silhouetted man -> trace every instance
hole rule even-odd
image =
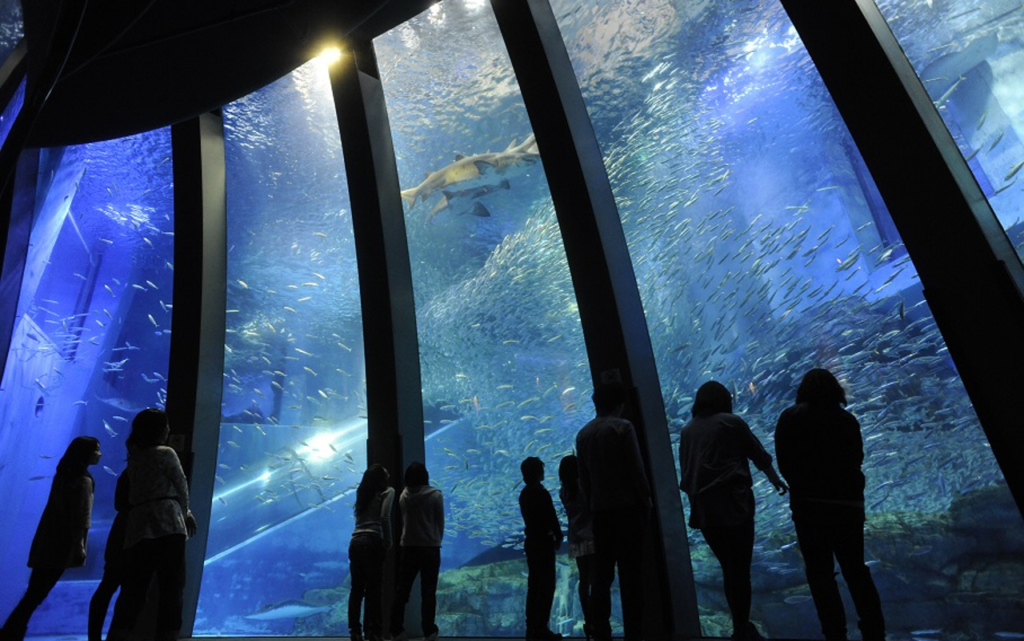
[[[596,554],[593,570],[591,604],[593,636],[598,641],[608,641],[611,637],[611,585],[618,565],[625,637],[626,641],[639,641],[642,637],[643,596],[642,551],[651,507],[650,490],[634,426],[621,416],[626,404],[626,392],[622,384],[599,385],[593,395],[597,417],[581,429],[576,439],[581,491],[592,512]]]

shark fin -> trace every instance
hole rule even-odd
[[[408,204],[410,208],[415,204],[416,194],[416,189],[409,189],[401,192],[401,198]]]
[[[509,145],[505,150],[505,152],[510,152],[516,148],[517,144],[517,140],[513,139],[511,143]]]
[[[445,194],[432,209],[430,216],[432,217],[442,210],[449,206],[448,196],[446,192]]]
[[[476,217],[491,217],[491,214],[487,208],[481,203],[477,202],[472,209],[468,213]]]
[[[510,184],[508,179],[503,179],[500,184],[499,182],[498,188],[500,189],[504,189],[506,190],[510,189]]]
[[[455,154],[455,161],[457,162],[462,160],[466,158],[467,157],[463,154],[459,153]]]

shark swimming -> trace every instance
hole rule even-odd
[[[322,613],[327,612],[332,608],[329,606],[317,606],[301,600],[288,600],[283,602],[270,606],[256,613],[244,616],[248,619],[259,620],[274,620],[292,618],[303,618]]]
[[[508,181],[503,177],[511,167],[532,165],[540,157],[534,135],[532,133],[519,145],[515,140],[503,151],[486,153],[469,156],[457,155],[454,162],[427,175],[418,186],[401,191],[401,197],[412,208],[418,200],[425,201],[436,191],[442,191],[442,198],[432,209],[427,219],[428,222],[441,211],[449,206],[451,199],[459,197],[475,198],[500,189],[508,189]],[[487,216],[486,209],[474,208],[472,214],[478,216]]]

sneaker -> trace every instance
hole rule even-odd
[[[405,631],[403,631],[396,634],[393,634],[391,638],[394,641],[409,641],[409,637]]]
[[[350,640],[353,641],[364,641],[362,634],[358,631],[354,631],[350,633]]]
[[[424,637],[424,641],[437,641],[438,637],[438,633],[436,632],[432,632]]]

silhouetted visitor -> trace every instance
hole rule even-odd
[[[25,636],[31,615],[45,599],[67,568],[84,566],[85,562],[95,483],[87,468],[99,462],[102,453],[98,439],[82,436],[72,440],[58,464],[47,501],[30,548],[28,566],[32,568],[26,593],[8,617],[0,633],[2,641],[21,641]]]
[[[435,622],[436,610],[436,593],[440,564],[440,552],[444,529],[444,504],[441,490],[429,485],[429,472],[423,463],[414,462],[405,470],[404,483],[405,487],[399,499],[403,525],[400,539],[399,570],[395,598],[392,605],[390,629],[393,641],[407,641],[404,625],[405,608],[415,579],[418,573],[421,583],[421,623],[425,641],[437,641],[438,629]]]
[[[123,641],[133,629],[145,605],[151,581],[155,577],[159,591],[157,614],[156,641],[174,641],[181,628],[185,574],[184,557],[186,540],[195,534],[196,522],[189,508],[189,487],[177,453],[166,444],[170,431],[166,412],[151,407],[140,412],[132,420],[132,429],[127,441],[129,456],[126,470],[130,510],[128,514],[124,540],[125,566],[124,580],[116,602],[108,641]]]
[[[544,474],[544,463],[538,457],[527,457],[520,465],[525,486],[519,497],[519,503],[525,527],[525,550],[528,568],[528,585],[526,605],[526,641],[549,641],[561,639],[563,635],[550,631],[549,624],[556,583],[555,553],[562,543],[563,534],[550,494],[543,484]]]
[[[590,620],[591,566],[596,548],[593,534],[592,517],[589,507],[583,499],[580,491],[579,478],[578,459],[576,455],[569,455],[562,458],[559,467],[559,475],[561,486],[559,495],[567,516],[568,524],[569,557],[575,560],[579,575],[578,594],[584,621],[583,630],[588,640],[592,635]]]
[[[363,641],[364,637],[370,641],[381,641],[383,637],[382,614],[382,591],[385,554],[392,544],[391,517],[394,489],[388,486],[389,475],[386,469],[378,464],[373,464],[364,473],[356,492],[355,514],[355,526],[348,551],[351,576],[351,589],[348,606],[348,624],[352,641]],[[365,598],[364,627],[360,623],[360,616]]]
[[[829,641],[847,641],[847,626],[844,608],[836,582],[834,568],[837,561],[848,586],[860,620],[859,625],[864,641],[884,641],[885,627],[880,598],[864,558],[864,496],[865,478],[861,470],[864,456],[860,425],[854,416],[844,409],[846,398],[843,388],[827,369],[813,369],[806,373],[797,391],[796,404],[782,412],[776,427],[775,440],[779,469],[790,485],[790,506],[800,549],[804,559],[808,583],[825,638]]]
[[[125,563],[124,544],[129,507],[128,480],[126,470],[117,477],[114,505],[116,512],[109,531],[104,552],[104,568],[102,577],[90,602],[88,620],[88,641],[102,641],[103,626],[110,602],[124,581]]]
[[[788,489],[772,466],[772,457],[768,454],[745,421],[732,413],[732,395],[722,384],[710,380],[698,389],[692,411],[692,419],[682,428],[679,449],[681,476],[680,488],[688,495],[690,507],[689,526],[700,530],[722,568],[725,597],[730,609],[733,625],[732,639],[750,641],[760,639],[761,635],[749,619],[751,604],[751,566],[754,541],[754,521],[755,503],[748,460],[764,473],[780,494],[785,494]]]
[[[591,564],[590,626],[594,638],[600,641],[611,640],[611,587],[618,567],[623,617],[624,636],[627,641],[640,641],[643,637],[643,549],[651,506],[650,489],[634,427],[630,421],[621,417],[626,405],[626,390],[620,383],[601,384],[594,390],[593,399],[597,416],[578,432],[576,442],[581,493],[591,511],[596,551]]]

